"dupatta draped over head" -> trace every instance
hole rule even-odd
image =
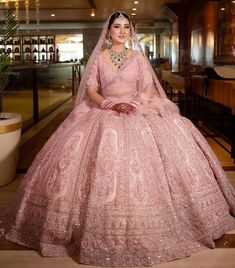
[[[164,110],[171,113],[179,113],[179,110],[177,106],[167,98],[166,94],[159,81],[149,61],[146,56],[138,39],[135,31],[133,25],[129,18],[131,31],[131,37],[130,35],[132,45],[131,49],[134,51],[139,51],[149,69],[149,71],[152,75],[153,80],[154,84],[153,83],[154,93],[154,97],[148,100],[157,108],[159,108],[164,106]],[[102,31],[98,41],[88,61],[85,69],[83,73],[81,81],[79,86],[78,93],[75,104],[75,107],[82,102],[87,100],[87,96],[86,92],[87,86],[87,81],[90,74],[93,66],[98,58],[101,54],[103,50],[107,47],[106,42],[106,37],[109,31],[108,27],[110,19],[112,15],[118,12],[126,14],[128,16],[125,12],[121,11],[117,11],[112,13],[109,17],[105,23]],[[144,88],[141,88],[141,76],[140,78],[140,85],[138,89],[139,95],[143,98],[145,103],[147,96],[143,96],[144,94]],[[88,107],[93,105],[89,102],[87,102]]]

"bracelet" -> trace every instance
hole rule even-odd
[[[139,106],[141,104],[139,102],[135,101],[131,101],[130,104],[135,107]]]
[[[114,104],[111,100],[105,99],[104,99],[100,105],[101,109],[110,109]]]

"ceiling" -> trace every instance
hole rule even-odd
[[[130,14],[133,12],[137,13],[135,16],[131,16],[133,20],[148,20],[152,21],[157,20],[162,20],[166,19],[161,12],[161,6],[166,3],[176,3],[181,1],[179,0],[138,0],[139,4],[134,4],[134,0],[40,0],[40,19],[41,23],[46,22],[69,22],[92,21],[104,21],[110,14],[116,10],[122,10]],[[22,23],[25,19],[25,5],[24,0],[19,0],[19,18]],[[29,7],[30,11],[29,16],[31,21],[35,20],[36,13],[35,10],[35,0],[29,0]],[[13,0],[9,0],[9,7],[14,8],[15,4]],[[7,0],[0,0],[0,8],[3,8],[5,4],[3,2]],[[91,17],[90,14],[93,7],[95,13],[95,17]],[[136,11],[131,11],[135,6],[137,9]],[[53,18],[51,15],[53,12],[55,15]]]

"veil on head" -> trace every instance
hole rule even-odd
[[[106,36],[108,32],[108,29],[109,21],[113,14],[114,14],[118,12],[123,13],[127,15],[125,12],[121,11],[117,11],[113,13],[109,16],[109,17],[105,23],[102,31],[98,41],[88,61],[85,69],[82,76],[80,83],[76,100],[75,105],[79,104],[84,100],[86,99],[86,83],[92,67],[97,59],[104,49]],[[156,94],[158,97],[167,99],[167,97],[160,83],[157,78],[151,65],[144,53],[141,45],[138,39],[132,23],[131,24],[131,33],[132,49],[138,51],[140,51],[142,55],[145,59],[148,64],[149,68],[149,70],[152,74],[153,76],[153,80],[155,84]]]

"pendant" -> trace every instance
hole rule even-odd
[[[117,69],[120,69],[126,60],[127,58],[127,51],[128,51],[126,47],[123,51],[119,52],[114,51],[111,47],[109,50],[110,59],[113,64],[119,68]]]

